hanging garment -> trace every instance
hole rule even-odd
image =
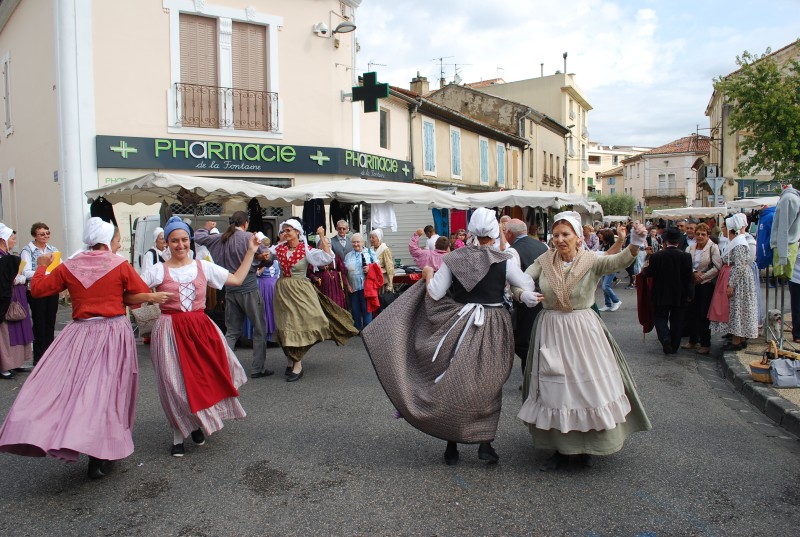
[[[167,221],[173,216],[172,211],[170,205],[166,201],[162,201],[159,211],[160,227],[165,227]]]
[[[303,223],[303,228],[306,235],[315,234],[318,227],[325,227],[325,216],[324,203],[322,199],[315,199],[304,202],[302,217]]]
[[[432,210],[432,214],[434,222],[434,226],[436,231],[436,235],[443,235],[449,237],[449,228],[448,224],[449,218],[449,213],[448,209],[440,209],[436,208]]]
[[[455,234],[460,229],[466,230],[467,226],[467,210],[459,210],[453,209],[450,213],[450,234]]]
[[[397,224],[395,210],[393,204],[389,203],[383,203],[381,204],[372,204],[370,209],[372,229],[383,228],[390,228],[392,232],[397,232]]]
[[[248,203],[248,212],[249,220],[248,231],[253,233],[260,232],[264,233],[264,224],[262,214],[262,209],[259,202],[256,198],[252,198]]]
[[[90,210],[90,215],[93,217],[98,217],[106,222],[114,224],[115,227],[118,227],[117,221],[115,217],[112,204],[103,197],[99,197],[91,203]]]
[[[772,263],[773,257],[773,249],[770,245],[771,232],[775,211],[775,207],[768,207],[762,211],[759,218],[756,241],[757,243],[756,260],[759,269],[765,269]]]

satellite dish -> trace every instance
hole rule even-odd
[[[455,74],[453,82],[457,85],[460,85],[462,82],[462,78],[457,74]]]

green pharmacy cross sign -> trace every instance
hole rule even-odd
[[[378,111],[378,99],[389,97],[389,85],[385,83],[377,83],[377,74],[374,72],[368,72],[363,74],[363,86],[352,87],[352,101],[364,101],[364,113]]]

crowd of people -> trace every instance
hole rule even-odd
[[[719,229],[715,220],[585,227],[577,213],[567,211],[554,215],[549,242],[542,242],[524,221],[486,209],[475,209],[467,226],[448,237],[437,235],[432,225],[420,228],[409,238],[408,250],[422,272],[422,281],[398,295],[394,288],[395,261],[380,229],[351,234],[347,221],[339,220],[330,239],[320,226],[312,247],[298,218],[281,222],[277,244],[250,230],[248,213],[237,210],[221,234],[212,221],[195,231],[175,216],[153,232],[154,247],[144,256],[141,276],[119,254],[119,230],[99,218],[89,218],[84,235],[85,249],[60,262],[46,225],[38,222],[31,228],[32,241],[15,256],[16,232],[0,223],[0,376],[30,373],[0,429],[0,451],[74,461],[81,453],[89,456],[88,476],[97,480],[112,470],[111,462],[131,455],[138,383],[136,344],[125,307],[157,303],[161,312],[148,340],[160,401],[172,434],[170,455],[184,457],[186,438],[200,446],[228,420],[245,418],[238,391],[249,377],[234,351],[246,326],[251,326],[253,345],[250,379],[274,375],[266,366],[267,345],[280,346],[286,359],[285,380],[295,383],[304,377],[304,360],[315,344],[329,339],[340,346],[360,333],[379,379],[399,416],[423,432],[446,441],[444,463],[458,464],[460,444],[478,444],[478,458],[491,464],[500,461],[494,446],[503,392],[517,354],[523,371],[522,404],[517,415],[530,431],[534,447],[553,450],[542,471],[558,470],[571,462],[590,467],[594,457],[619,452],[628,436],[651,427],[624,356],[599,313],[617,311],[622,304],[614,289],[618,272],[627,271],[630,286],[644,288],[638,308],[650,308],[661,347],[666,355],[688,348],[708,355],[713,331],[731,337],[724,349],[739,349],[756,336],[761,318],[757,245],[744,214],[731,215]],[[53,338],[59,293],[67,289],[71,298],[73,322]],[[207,315],[208,296],[220,289],[225,291],[225,333]],[[800,278],[795,273],[790,286],[793,300]],[[597,286],[602,290],[603,304],[594,303]]]

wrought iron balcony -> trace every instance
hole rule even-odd
[[[278,131],[278,93],[270,92],[179,83],[175,83],[175,100],[176,122],[179,127],[222,128],[274,132]]]
[[[686,189],[680,188],[652,188],[650,189],[644,189],[643,193],[643,197],[648,198],[661,198],[682,197],[686,197],[687,193]]]

